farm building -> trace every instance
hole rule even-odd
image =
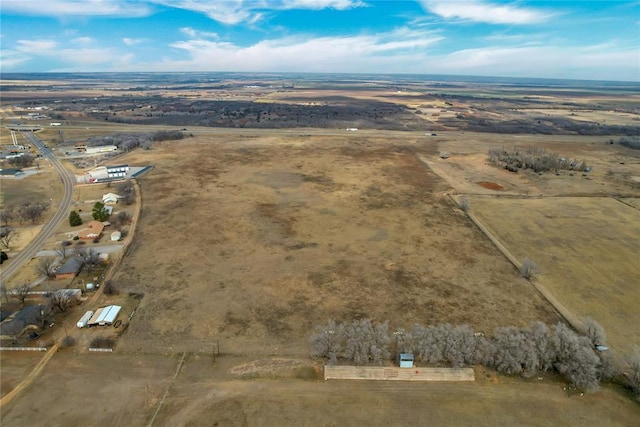
[[[93,326],[98,325],[102,326],[106,325],[110,325],[114,323],[121,309],[121,306],[113,305],[108,306],[97,309],[93,315],[87,323],[87,326]]]
[[[116,204],[121,197],[121,196],[118,195],[114,193],[108,193],[102,196],[102,203],[105,204]]]
[[[100,237],[104,228],[104,224],[100,222],[96,221],[92,221],[88,223],[88,228],[78,232],[78,237],[83,240],[92,240]]]
[[[125,164],[125,165],[106,166],[108,177],[110,179],[119,178],[125,178],[129,170],[129,166]]]
[[[120,179],[125,179],[131,168],[127,165],[116,165],[114,166],[101,166],[93,169],[85,174],[84,181],[90,183],[99,182],[103,182]]]
[[[82,268],[83,264],[83,259],[76,257],[72,257],[68,259],[67,258],[66,262],[55,271],[55,279],[67,279],[76,277]]]
[[[117,146],[113,145],[106,145],[104,146],[103,146],[86,147],[85,152],[88,154],[95,154],[109,152],[117,151]]]
[[[116,231],[112,232],[110,237],[111,239],[111,241],[118,241],[121,239],[121,235],[122,236],[120,231]]]
[[[101,253],[98,255],[98,259],[101,263],[106,264],[109,262],[109,254],[107,253]]]
[[[45,307],[42,305],[31,305],[23,308],[19,311],[10,316],[0,324],[0,339],[14,339],[18,337],[28,330],[39,330],[42,328],[44,320],[44,313]]]

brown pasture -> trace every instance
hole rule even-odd
[[[367,317],[391,323],[392,327],[407,327],[415,323],[467,323],[485,332],[504,324],[524,325],[532,320],[557,321],[553,310],[474,226],[444,196],[447,186],[416,155],[434,156],[434,149],[418,138],[341,137],[261,136],[230,133],[155,145],[152,151],[131,153],[129,163],[147,161],[156,168],[141,180],[143,207],[134,245],[114,279],[120,288],[146,294],[126,335],[121,339],[120,348],[127,351],[200,350],[218,339],[225,353],[309,354],[308,338],[315,326],[331,318],[342,320]]]
[[[524,199],[509,199],[475,196],[468,196],[470,207],[473,213],[507,248],[517,259],[531,258],[539,267],[541,271],[538,280],[571,312],[578,317],[591,316],[603,325],[608,334],[608,340],[614,349],[630,355],[634,346],[640,343],[640,291],[637,286],[640,275],[640,264],[637,257],[640,252],[640,212],[635,208],[612,198],[594,197],[564,197]]]

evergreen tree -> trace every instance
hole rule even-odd
[[[69,215],[69,222],[71,226],[77,226],[82,224],[82,220],[79,214],[75,211],[71,211]]]

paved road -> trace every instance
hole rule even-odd
[[[75,182],[75,178],[62,164],[45,144],[31,132],[22,132],[23,135],[41,152],[42,156],[50,162],[56,170],[60,176],[64,186],[64,194],[56,212],[48,223],[44,225],[39,234],[17,255],[4,264],[0,272],[0,276],[3,282],[9,279],[28,261],[33,258],[45,243],[55,231],[62,220],[66,219],[73,200],[73,194]]]

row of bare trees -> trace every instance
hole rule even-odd
[[[489,162],[495,165],[504,167],[514,172],[520,169],[531,169],[537,172],[556,171],[560,170],[581,171],[587,172],[591,170],[589,166],[584,160],[580,162],[576,159],[568,159],[561,157],[556,153],[548,152],[543,148],[534,146],[523,148],[514,147],[510,148],[493,148],[489,150],[488,155]]]
[[[48,208],[49,204],[45,202],[32,202],[28,201],[19,206],[6,205],[0,212],[0,220],[6,227],[12,222],[18,222],[21,226],[24,222],[29,221],[34,224],[42,218],[43,214]]]
[[[149,148],[153,142],[157,141],[174,140],[179,140],[184,138],[183,132],[176,130],[171,130],[167,131],[158,131],[150,133],[116,133],[109,135],[94,136],[88,139],[87,144],[88,146],[111,145],[117,146],[120,150],[129,151],[138,147]]]
[[[23,154],[23,155],[16,157],[11,158],[7,160],[9,164],[17,168],[26,168],[32,166],[36,160],[36,156],[29,154]]]
[[[617,375],[608,351],[598,351],[596,347],[604,345],[606,337],[601,326],[592,319],[585,320],[586,335],[580,335],[561,322],[550,328],[542,322],[533,322],[528,327],[518,328],[513,326],[497,328],[491,337],[473,331],[468,325],[455,326],[444,324],[426,327],[418,324],[409,329],[401,329],[390,332],[388,322],[375,323],[368,319],[340,323],[332,320],[316,328],[316,333],[310,338],[313,356],[327,358],[330,363],[336,363],[339,358],[358,364],[381,363],[404,352],[413,353],[418,361],[433,365],[447,364],[453,367],[460,367],[481,364],[505,374],[529,377],[545,371],[556,371],[578,388],[586,390],[596,390],[601,381],[608,381]],[[630,375],[626,376],[630,387],[640,396],[640,359],[634,369],[634,362],[630,362]]]

